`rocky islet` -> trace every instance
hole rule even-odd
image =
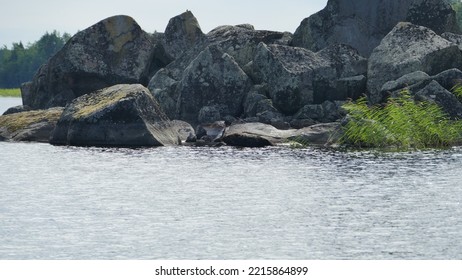
[[[53,144],[112,146],[152,146],[177,144],[179,139],[197,139],[191,126],[211,127],[216,122],[226,123],[221,140],[229,145],[244,146],[267,146],[302,135],[307,143],[320,144],[331,143],[341,127],[337,121],[345,116],[341,104],[366,94],[372,103],[380,103],[387,97],[406,87],[419,100],[430,100],[439,104],[454,118],[462,117],[462,105],[449,90],[462,79],[462,36],[455,20],[455,13],[446,1],[426,0],[351,1],[347,0],[329,0],[325,9],[305,19],[295,33],[255,30],[252,25],[220,26],[205,35],[192,12],[188,11],[170,20],[164,33],[147,34],[130,16],[117,16],[106,19],[76,34],[60,51],[41,67],[31,81],[22,86],[23,107],[10,111],[9,119],[31,112],[43,112],[52,107],[65,107],[59,121],[55,119],[48,124],[57,128],[47,130]],[[4,125],[0,131],[2,140],[29,140],[34,138],[18,138]],[[169,129],[152,131],[161,123]],[[76,116],[75,110],[89,114]]]

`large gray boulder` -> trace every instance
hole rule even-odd
[[[176,59],[183,55],[184,52],[196,45],[201,43],[206,39],[200,27],[199,23],[196,18],[190,10],[172,18],[169,22],[164,33],[165,37],[165,49],[168,54],[175,59]]]
[[[60,145],[89,146],[107,146],[130,147],[173,145],[179,143],[180,135],[179,131],[185,129],[183,122],[179,124],[168,120],[156,101],[144,86],[137,84],[133,85],[117,85],[94,92],[80,97],[71,102],[65,109],[51,138],[50,143]]]
[[[260,83],[267,84],[268,92],[276,108],[283,113],[287,115],[292,115],[306,105],[315,103],[320,104],[327,100],[344,100],[343,90],[341,96],[337,95],[337,87],[339,79],[361,75],[366,73],[367,63],[366,59],[360,56],[355,50],[348,46],[344,45],[336,45],[325,49],[317,53],[301,48],[279,45],[268,45],[260,43],[253,62],[253,79]],[[350,83],[352,86],[361,84]]]
[[[23,104],[35,108],[47,108],[55,106],[63,106],[75,98],[102,88],[121,83],[138,83],[147,84],[150,77],[151,63],[153,59],[154,45],[151,37],[129,16],[115,16],[103,20],[96,24],[78,33],[70,39],[64,47],[44,65],[40,69],[34,77],[32,83],[26,84],[23,88]]]
[[[179,118],[177,105],[180,93],[179,90],[180,82],[183,78],[185,71],[196,58],[209,46],[211,46],[232,57],[239,66],[244,70],[246,65],[251,63],[254,57],[259,42],[287,44],[288,40],[284,40],[289,36],[286,33],[256,30],[250,25],[244,24],[235,26],[221,26],[214,29],[205,35],[204,39],[201,35],[199,40],[187,40],[186,32],[182,32],[183,28],[176,28],[179,32],[175,32],[183,35],[177,37],[186,39],[186,44],[179,39],[179,44],[184,46],[182,53],[178,55],[174,61],[166,66],[155,74],[150,81],[148,87],[156,99],[158,99],[162,108],[170,118]],[[192,34],[198,34],[196,20],[190,20],[187,22],[195,22],[188,28],[184,28],[190,30],[197,30]],[[180,22],[181,15],[171,20],[171,22]],[[168,37],[167,35],[169,28],[167,28],[165,36]],[[178,26],[183,26],[179,23]]]
[[[382,101],[381,90],[385,83],[391,81],[395,80],[407,74],[417,71],[421,71],[431,75],[435,75],[447,69],[462,67],[462,55],[457,45],[446,40],[427,28],[409,23],[399,23],[382,41],[380,45],[374,50],[370,57],[368,65],[368,89],[370,101],[376,103]]]
[[[439,34],[446,32],[460,32],[457,24],[454,11],[446,1],[438,0],[329,0],[326,7],[319,12],[303,20],[293,36],[292,45],[302,47],[315,51],[320,50],[330,45],[341,43],[350,45],[357,49],[361,55],[368,57],[372,51],[393,28],[398,22],[407,21],[430,28]]]
[[[45,110],[37,110],[13,113],[11,114],[0,116],[0,140],[7,141],[16,141],[49,142],[50,136],[54,129],[63,111],[62,107],[57,108],[52,108]]]
[[[178,92],[179,94],[177,106],[178,106],[179,119],[186,121],[194,125],[198,123],[199,113],[204,106],[213,106],[219,109],[221,116],[229,115],[234,117],[238,117],[242,114],[244,97],[251,87],[251,81],[231,56],[221,51],[219,47],[212,45],[207,48],[197,56],[185,70],[182,79],[178,85]]]
[[[222,51],[227,53],[233,57],[240,66],[242,68],[253,60],[255,53],[260,42],[267,44],[285,44],[283,39],[286,34],[281,32],[262,30],[255,30],[253,26],[248,24],[232,26],[230,25],[220,26],[214,29],[207,34],[210,44],[217,45]]]

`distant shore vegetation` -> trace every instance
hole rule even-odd
[[[52,56],[58,52],[70,38],[72,36],[67,33],[61,34],[57,31],[50,32],[52,33],[47,32],[36,42],[25,45],[21,42],[17,43],[13,43],[11,47],[4,46],[0,48],[0,88],[19,88],[22,83],[30,81],[35,73],[39,68],[43,64]]]
[[[19,88],[5,89],[0,88],[0,97],[21,97],[21,93]]]

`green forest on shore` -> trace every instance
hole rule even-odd
[[[71,35],[67,33],[61,34],[56,31],[50,32],[52,33],[47,32],[36,42],[25,45],[21,42],[17,43],[13,43],[11,48],[4,46],[0,48],[0,88],[18,88],[21,84],[30,80],[41,65],[62,48],[66,42],[70,39]],[[1,95],[8,95],[3,90]]]

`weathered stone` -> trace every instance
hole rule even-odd
[[[258,118],[259,122],[267,124],[270,124],[274,122],[278,122],[282,121],[283,117],[283,115],[272,107],[269,107],[272,109],[261,111],[256,115]],[[268,106],[272,106],[266,102],[262,104],[267,104]],[[272,101],[268,100],[270,104],[270,102]]]
[[[314,120],[310,119],[294,119],[290,122],[290,126],[295,129],[299,129],[311,126],[317,123]]]
[[[201,139],[205,139],[209,142],[211,142],[220,141],[225,131],[226,127],[226,125],[224,121],[217,121],[212,123],[206,124],[202,124],[198,125],[197,130],[197,138]]]
[[[150,77],[150,69],[154,48],[151,38],[130,16],[115,16],[106,19],[73,36],[65,46],[42,67],[33,78],[32,84],[28,85],[28,94],[24,95],[24,104],[34,108],[48,108],[54,106],[63,106],[75,98],[102,88],[121,83],[138,83],[147,84]]]
[[[249,91],[252,84],[248,76],[242,70],[230,55],[223,53],[217,46],[210,46],[198,55],[196,59],[188,66],[178,87],[179,96],[177,106],[178,104],[179,119],[184,120],[192,124],[198,124],[199,111],[205,106],[217,106],[222,110],[221,114],[237,117],[241,115],[243,110],[242,105],[245,95]]]
[[[363,56],[368,57],[372,51],[393,28],[398,22],[407,21],[428,27],[439,34],[446,32],[459,32],[455,14],[451,7],[446,1],[434,0],[329,0],[326,7],[319,12],[303,20],[293,36],[292,45],[318,51],[330,45],[342,43],[352,46]]]
[[[35,85],[30,81],[28,82],[22,83],[20,86],[21,96],[22,100],[22,104],[29,104],[30,100],[32,100],[33,96],[33,93],[31,92],[32,88]],[[28,105],[27,105],[27,106],[31,107]]]
[[[188,123],[183,121],[177,120],[173,120],[169,122],[171,123],[170,124],[174,130],[178,132],[179,138],[182,142],[184,141],[188,142],[188,139],[195,139],[196,137],[195,131],[193,127]]]
[[[24,112],[32,110],[33,109],[26,105],[17,105],[19,106],[12,107],[6,110],[3,114],[4,115],[14,114],[17,113]]]
[[[247,147],[261,147],[270,146],[274,145],[278,143],[282,143],[290,134],[285,130],[279,130],[272,126],[267,124],[259,123],[246,123],[242,124],[236,124],[231,126],[227,128],[223,137],[223,141],[228,145],[232,146]]]
[[[22,112],[0,116],[0,138],[3,138],[3,141],[9,140],[14,141],[48,142],[51,134],[55,127],[58,120],[63,112],[63,108],[51,108],[47,110],[38,110]]]
[[[153,43],[154,48],[153,49],[153,53],[148,73],[150,74],[148,76],[150,80],[158,71],[162,69],[173,61],[174,57],[167,52],[165,45],[166,45],[165,40],[165,34],[156,32],[150,36]]]
[[[427,27],[431,29],[438,34],[441,34],[445,32],[452,32],[458,33],[461,31],[458,25],[457,20],[456,13],[448,2],[444,0],[415,0],[412,1],[406,16],[406,21],[418,25]]]
[[[286,36],[284,33],[280,32],[261,30],[256,30],[246,25],[231,26],[227,25],[218,27],[209,32],[207,36],[211,44],[218,46],[223,52],[227,53],[234,58],[241,68],[253,60],[257,47],[260,42],[271,44],[279,42]]]
[[[416,71],[411,73],[404,75],[396,80],[387,82],[382,86],[381,91],[382,93],[391,92],[407,87],[430,78],[430,77],[427,73],[420,71]]]
[[[380,45],[374,50],[369,60],[368,71],[368,88],[370,101],[374,103],[380,102],[382,98],[380,91],[383,86],[386,82],[395,80],[407,74],[417,71],[422,71],[430,75],[434,75],[448,69],[462,67],[462,54],[456,45],[444,39],[429,29],[421,26],[417,26],[409,23],[399,23],[382,41]]]
[[[452,118],[462,119],[462,103],[457,99],[455,95],[448,91],[437,82],[433,81],[424,88],[415,94],[415,99],[421,101],[431,101],[436,103],[441,106],[446,113]]]
[[[241,68],[250,63],[253,59],[256,48],[259,42],[274,43],[283,43],[279,40],[287,39],[288,34],[279,32],[254,30],[252,26],[246,24],[235,26],[221,26],[216,28],[206,35],[206,38],[197,42],[187,49],[174,61],[159,71],[154,75],[149,83],[148,87],[156,99],[158,99],[162,108],[170,118],[179,118],[180,114],[178,106],[180,93],[179,88],[180,81],[182,80],[186,70],[195,59],[209,46],[231,56]]]
[[[359,75],[353,77],[341,78],[337,80],[335,92],[334,90],[335,96],[331,99],[336,100],[345,100],[350,99],[355,100],[366,94],[367,88],[367,78],[363,75]]]
[[[211,123],[222,120],[220,109],[219,106],[205,106],[200,109],[198,119],[199,123]],[[224,109],[226,110],[226,106]]]
[[[283,119],[273,119],[270,124],[276,128],[280,130],[287,130],[291,128],[290,122],[289,124],[288,122],[281,120]]]
[[[266,96],[259,93],[255,91],[250,91],[246,96],[245,100],[244,101],[244,117],[254,117],[259,113],[263,111],[267,110],[267,108],[263,108],[262,104],[268,104],[273,103]]]
[[[156,100],[158,100],[161,107],[168,117],[172,119],[176,118],[177,114],[177,104],[178,94],[176,90],[178,83],[179,82],[172,77],[171,72],[167,68],[163,68],[158,71],[151,80],[148,87],[150,91]]]
[[[367,61],[358,55],[356,51],[345,45],[337,46],[333,46],[317,53],[301,48],[278,45],[266,45],[261,42],[253,63],[254,73],[258,78],[258,82],[267,83],[269,94],[276,108],[285,114],[289,115],[295,113],[305,105],[315,103],[321,103],[327,100],[334,100],[339,97],[336,92],[337,84],[338,79],[365,74],[367,65]]]
[[[120,147],[157,146],[178,144],[180,138],[179,131],[185,128],[183,123],[178,128],[177,123],[169,121],[161,110],[157,102],[144,86],[135,84],[131,85],[117,85],[94,92],[80,97],[71,102],[65,109],[57,125],[50,142],[59,145],[90,146],[116,146]]]
[[[197,20],[191,11],[186,11],[186,12],[172,18],[169,22],[166,28],[165,33],[165,48],[167,52],[171,56],[176,59],[183,55],[185,51],[193,47],[194,45],[202,43],[206,39],[203,33]]]
[[[301,143],[305,145],[320,145],[327,146],[338,143],[339,140],[342,134],[341,131],[341,126],[340,122],[335,122],[331,123],[327,123],[319,124],[308,127],[303,128],[296,131],[293,136],[288,137],[288,140],[295,141]]]
[[[294,119],[311,119],[317,121],[321,120],[323,119],[325,114],[323,106],[319,104],[309,104],[311,105],[306,105],[299,110],[294,116]]]
[[[311,144],[316,145],[326,145],[335,143],[340,135],[340,131],[341,127],[340,123],[319,124],[301,129],[295,129],[281,130],[267,124],[257,123],[245,123],[243,124],[238,124],[228,127],[224,135],[223,140],[226,144],[233,146],[250,147],[261,147],[281,144],[289,141],[290,140],[296,140],[302,142],[307,145]]]
[[[338,106],[334,102],[330,101],[326,101],[321,104],[306,105],[302,108],[294,115],[294,119],[307,119],[325,123],[332,122],[337,120],[344,116],[340,111]]]
[[[436,81],[447,90],[450,91],[452,90],[454,86],[458,85],[462,85],[462,71],[456,68],[452,68],[454,69],[449,69],[437,74],[437,75],[431,77],[431,79]]]
[[[433,76],[424,75],[420,73],[416,72],[411,73],[402,77],[395,81],[387,82],[382,88],[382,95],[384,100],[389,96],[397,97],[403,89],[408,89],[412,95],[420,91],[426,87],[432,82],[435,81],[444,88],[448,91],[452,91],[455,86],[462,84],[462,72],[458,69],[454,68],[452,69],[446,70]]]

